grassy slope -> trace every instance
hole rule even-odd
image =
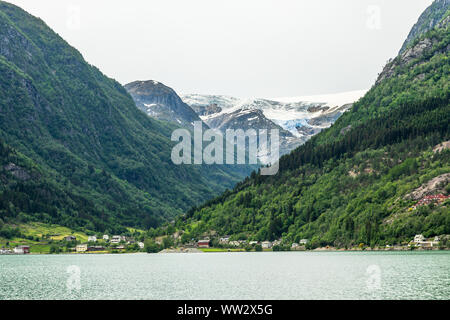
[[[78,241],[86,242],[88,238],[87,234],[81,231],[74,231],[69,228],[57,225],[34,222],[29,222],[31,223],[15,225],[14,227],[20,230],[21,235],[5,238],[0,236],[0,247],[6,247],[13,248],[19,245],[29,245],[32,253],[38,253],[45,254],[50,252],[51,245],[51,241],[58,241],[67,236],[72,235],[76,236]]]

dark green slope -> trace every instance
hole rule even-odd
[[[444,23],[415,40],[411,47],[387,65],[372,89],[331,127],[314,137],[308,142],[280,160],[280,171],[278,175],[266,177],[255,174],[230,191],[198,208],[189,211],[187,215],[177,221],[176,226],[186,232],[185,240],[200,236],[213,230],[220,235],[230,234],[235,238],[260,240],[271,240],[281,238],[289,244],[304,238],[312,239],[312,247],[330,245],[341,247],[363,243],[373,245],[392,244],[410,240],[417,232],[428,236],[450,234],[450,219],[449,202],[438,205],[425,206],[415,210],[410,209],[419,199],[409,194],[433,179],[441,181],[424,194],[449,194],[450,150],[446,149],[439,152],[433,152],[435,146],[450,139],[450,62],[449,58],[450,33],[447,18]]]
[[[15,6],[0,1],[0,140],[27,158],[39,168],[40,174],[14,183],[5,183],[0,186],[0,214],[4,220],[13,221],[18,217],[74,226],[83,226],[93,229],[118,228],[124,225],[146,227],[171,218],[186,209],[233,185],[245,172],[213,168],[203,169],[192,166],[174,166],[170,159],[172,144],[170,136],[174,127],[151,119],[137,109],[132,99],[120,84],[102,74],[99,70],[85,62],[80,53],[70,46],[41,21]],[[44,204],[44,199],[47,204],[55,200],[53,205],[35,206],[36,202]],[[39,192],[46,193],[48,197],[38,197]],[[2,158],[2,166],[8,165],[7,161]]]

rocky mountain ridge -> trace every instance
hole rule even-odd
[[[153,118],[160,120],[171,122],[183,127],[192,128],[194,121],[201,121],[198,115],[186,104],[185,104],[173,89],[155,80],[149,80],[147,81],[135,81],[124,86],[135,102],[137,107]]]
[[[412,43],[418,38],[422,35],[431,30],[435,28],[448,13],[448,11],[450,8],[450,0],[435,0],[421,15],[418,20],[412,28],[407,38],[403,44],[399,54],[402,54],[408,47]]]
[[[312,102],[304,101],[286,102],[269,99],[243,99],[229,96],[213,95],[187,94],[181,96],[184,102],[191,106],[191,108],[197,112],[202,120],[211,128],[218,129],[223,132],[227,129],[276,129],[280,130],[281,143],[281,155],[288,153],[307,141],[313,136],[329,126],[333,123],[345,112],[351,108],[352,104],[344,104],[340,106],[333,106],[326,102]]]

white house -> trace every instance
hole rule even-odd
[[[30,248],[31,247],[22,245],[20,246],[15,247],[13,251],[14,251],[15,254],[29,254],[30,252]]]
[[[263,249],[270,249],[272,247],[272,243],[269,241],[263,241],[261,245]]]
[[[231,241],[230,240],[229,245],[233,246],[238,247],[240,246],[240,242],[238,241]]]
[[[93,236],[88,236],[88,242],[96,242],[97,241],[97,237],[95,235]]]
[[[144,249],[145,246],[143,242],[138,242],[138,245],[140,249]]]
[[[301,245],[305,245],[310,241],[307,239],[301,239],[299,243]]]
[[[281,245],[282,241],[283,240],[279,239],[274,241],[273,240],[272,246],[274,246]]]
[[[434,237],[434,239],[432,240],[428,240],[421,234],[417,235],[416,234],[413,240],[413,243],[418,246],[423,247],[429,247],[438,246],[439,244],[439,240],[440,240],[438,236]]]
[[[291,246],[292,249],[295,249],[299,247],[300,245],[297,243],[293,243]]]
[[[17,254],[24,254],[23,250],[21,248],[17,247],[13,249],[14,253]]]
[[[260,242],[256,241],[250,241],[249,244],[249,245],[253,246],[251,245],[256,245]]]
[[[81,245],[77,245],[76,248],[76,252],[86,252],[88,248],[87,244],[79,244]]]
[[[117,235],[114,236],[113,235],[110,242],[113,244],[118,244],[122,241],[122,237]]]
[[[108,241],[109,239],[109,235],[105,235],[107,234],[103,235],[103,240]]]
[[[229,242],[230,238],[229,236],[225,236],[223,237],[222,237],[219,239],[219,243],[224,244]]]

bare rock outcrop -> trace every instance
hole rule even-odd
[[[445,188],[450,181],[450,173],[446,173],[441,175],[434,178],[429,181],[405,196],[406,199],[418,200],[428,195],[439,193],[445,193]]]
[[[20,180],[21,180],[25,181],[30,179],[31,177],[29,173],[26,170],[19,166],[13,163],[9,163],[8,165],[4,166],[4,169],[9,172],[15,177]]]
[[[449,149],[450,147],[450,141],[446,141],[444,142],[440,144],[439,144],[433,148],[433,152],[435,153],[440,152],[445,149]]]

